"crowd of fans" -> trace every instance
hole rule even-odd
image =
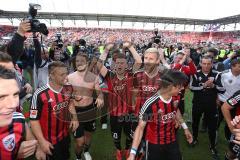
[[[48,37],[42,37],[37,33],[28,33],[31,27],[28,21],[22,21],[18,28],[7,26],[1,27],[0,37],[12,35],[11,41],[1,40],[0,68],[0,136],[3,142],[0,146],[0,158],[6,155],[10,159],[25,158],[35,153],[37,159],[43,160],[47,159],[62,160],[69,159],[70,134],[69,127],[73,133],[76,158],[81,159],[91,160],[90,147],[93,133],[96,129],[96,115],[97,109],[101,109],[102,114],[101,119],[102,129],[106,129],[108,119],[110,123],[111,133],[116,150],[116,159],[120,160],[124,157],[129,160],[140,159],[154,160],[163,158],[165,160],[178,160],[182,159],[177,136],[179,128],[183,128],[185,136],[190,146],[194,147],[199,143],[198,132],[200,122],[202,118],[204,128],[208,131],[209,145],[210,152],[214,160],[219,160],[219,154],[217,148],[217,133],[222,120],[226,121],[225,131],[226,137],[229,141],[229,146],[224,159],[232,160],[240,157],[240,133],[239,129],[240,89],[240,53],[239,32],[211,33],[211,42],[209,38],[209,33],[181,33],[166,31],[155,33],[151,31],[114,29],[72,28],[50,29]],[[192,135],[183,119],[185,111],[184,95],[187,88],[193,92],[192,121]],[[25,123],[24,117],[21,113],[24,101],[30,101],[29,113],[30,125]],[[121,145],[122,129],[125,135],[126,143],[124,150]],[[8,143],[11,138],[15,134],[14,146]],[[15,133],[15,128],[20,128],[21,132]]]

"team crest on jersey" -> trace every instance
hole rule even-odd
[[[178,107],[179,101],[180,100],[175,100],[173,103],[173,105],[176,109]]]
[[[36,110],[30,110],[30,118],[36,118],[37,116],[38,111]]]
[[[15,134],[13,134],[15,133],[11,134],[2,139],[2,141],[3,145],[6,150],[11,152],[12,150],[13,152],[13,148],[14,149],[16,144],[15,141]]]
[[[236,99],[235,98],[231,98],[231,99],[227,101],[233,106],[237,104],[238,103]]]
[[[227,81],[229,82],[230,85],[233,81],[232,79],[231,79]]]
[[[203,80],[202,79],[202,77],[199,77],[199,81]]]

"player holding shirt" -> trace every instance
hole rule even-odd
[[[0,159],[14,160],[17,159],[29,157],[29,156],[34,154],[37,146],[37,142],[32,135],[25,121],[24,116],[20,113],[14,112],[19,104],[19,89],[17,83],[15,79],[15,74],[10,70],[4,68],[4,67],[0,66],[0,137],[1,141],[0,142]]]
[[[73,132],[77,129],[78,125],[75,109],[71,102],[72,86],[68,85],[65,85],[67,74],[68,73],[67,68],[64,63],[60,62],[53,62],[48,66],[49,74],[49,83],[38,89],[34,93],[30,110],[30,122],[33,132],[35,136],[39,142],[42,153],[44,158],[58,160],[66,160],[70,157],[69,151],[70,143],[69,128],[71,127]],[[70,119],[71,121],[69,125]]]
[[[117,148],[116,155],[116,160],[121,160],[124,156],[127,158],[129,154],[129,149],[132,142],[131,131],[131,121],[129,118],[129,114],[132,109],[132,96],[133,74],[131,70],[127,70],[127,64],[126,55],[121,53],[118,49],[112,53],[116,55],[115,60],[115,67],[114,65],[115,72],[110,71],[104,66],[100,62],[99,66],[101,67],[100,70],[101,75],[105,78],[108,86],[109,96],[110,121],[111,131],[115,146]],[[128,40],[123,43],[123,49],[128,48],[132,55],[135,61],[133,68],[133,70],[138,69],[141,64],[141,58],[132,45]],[[100,57],[100,61],[104,62],[110,49],[113,47],[112,42],[106,46],[104,53]],[[126,136],[126,144],[125,149],[122,153],[121,141],[121,137],[122,129]]]
[[[179,99],[178,93],[183,89],[186,82],[187,78],[184,74],[178,71],[168,70],[164,72],[161,78],[161,87],[156,94],[149,98],[143,105],[139,114],[139,122],[134,134],[134,137],[131,151],[128,160],[134,160],[136,155],[137,149],[142,139],[144,131],[146,127],[146,133],[145,137],[146,143],[146,160],[157,160],[161,159],[166,160],[181,160],[182,158],[179,148],[176,136],[176,123],[180,123],[182,125],[186,137],[188,142],[191,143],[192,141],[192,136],[188,128],[184,122],[181,115],[178,107]]]

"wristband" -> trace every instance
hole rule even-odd
[[[131,148],[130,153],[134,154],[135,156],[137,152],[137,150],[135,148]]]
[[[187,129],[188,129],[188,127],[184,121],[181,125],[184,130]]]

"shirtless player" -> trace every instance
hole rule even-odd
[[[76,109],[77,115],[78,113],[79,126],[74,135],[76,142],[75,150],[77,159],[81,159],[81,155],[83,151],[84,152],[84,156],[86,160],[90,160],[92,159],[88,151],[90,146],[92,132],[94,132],[96,128],[95,126],[96,110],[95,105],[99,108],[103,106],[103,96],[100,89],[99,84],[99,78],[91,72],[88,71],[88,56],[85,54],[80,53],[76,55],[75,65],[77,70],[68,76],[68,81],[73,87],[75,95],[75,101],[74,101]],[[97,96],[95,103],[93,96],[95,90],[96,91],[98,98]]]

